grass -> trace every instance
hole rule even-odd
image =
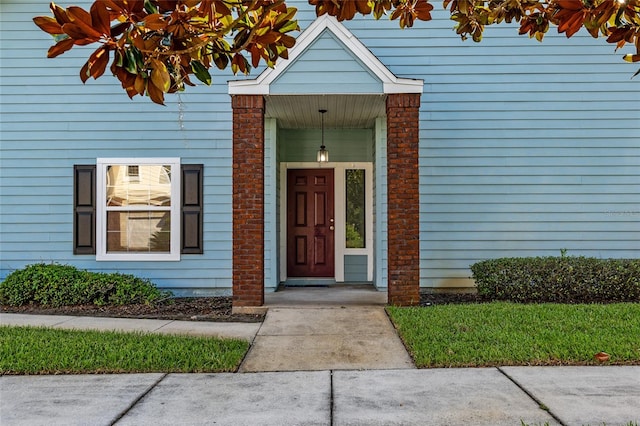
[[[606,364],[640,364],[640,304],[578,305],[548,304],[518,304],[502,302],[484,304],[448,305],[409,308],[389,307],[388,312],[418,368],[443,367],[471,367],[509,365],[593,365],[600,364],[593,356],[602,350],[612,356]]]
[[[236,371],[250,345],[243,340],[133,333],[61,330],[38,327],[20,327],[0,326],[0,374],[70,374],[93,373],[190,372],[231,372]]]

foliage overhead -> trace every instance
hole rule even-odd
[[[33,19],[36,25],[53,36],[56,43],[48,50],[48,57],[55,57],[78,45],[100,44],[79,72],[84,83],[92,76],[95,80],[102,75],[111,61],[110,70],[119,80],[130,98],[136,95],[147,95],[155,103],[164,104],[164,94],[184,90],[185,85],[193,85],[191,75],[209,86],[212,82],[210,68],[214,65],[221,70],[230,66],[233,72],[247,73],[262,61],[272,68],[278,59],[288,57],[288,51],[295,43],[295,38],[289,33],[300,30],[296,20],[296,9],[287,5],[285,0],[96,0],[88,11],[76,6],[63,8],[51,2],[50,8],[54,17],[40,16]],[[541,41],[552,23],[559,31],[570,38],[583,27],[595,38],[604,37],[618,49],[628,43],[635,45],[635,54],[627,54],[622,58],[629,62],[640,62],[640,0],[443,0],[443,7],[449,11],[457,32],[463,40],[469,37],[479,43],[486,25],[505,23],[519,23],[519,34],[526,34]],[[376,20],[384,16],[398,21],[401,28],[411,27],[416,20],[430,21],[433,5],[427,0],[308,0],[318,16],[329,14],[341,21],[353,19],[356,14],[373,15]]]

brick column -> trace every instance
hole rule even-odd
[[[258,307],[264,305],[264,98],[258,95],[236,95],[232,97],[233,119],[233,310],[237,312],[250,312],[252,307]]]
[[[418,163],[420,94],[389,94],[386,101],[387,123],[387,143],[388,250],[388,304],[402,306],[419,304],[419,172]]]

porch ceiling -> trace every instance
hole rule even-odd
[[[265,95],[266,103],[265,118],[276,118],[281,128],[321,128],[321,115],[318,111],[326,108],[325,121],[325,128],[373,128],[376,117],[386,116],[385,94],[378,95]]]

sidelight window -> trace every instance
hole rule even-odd
[[[365,230],[365,171],[364,169],[347,169],[345,179],[346,186],[345,190],[346,194],[346,221],[345,226],[346,244],[346,248],[365,248],[366,235]]]

